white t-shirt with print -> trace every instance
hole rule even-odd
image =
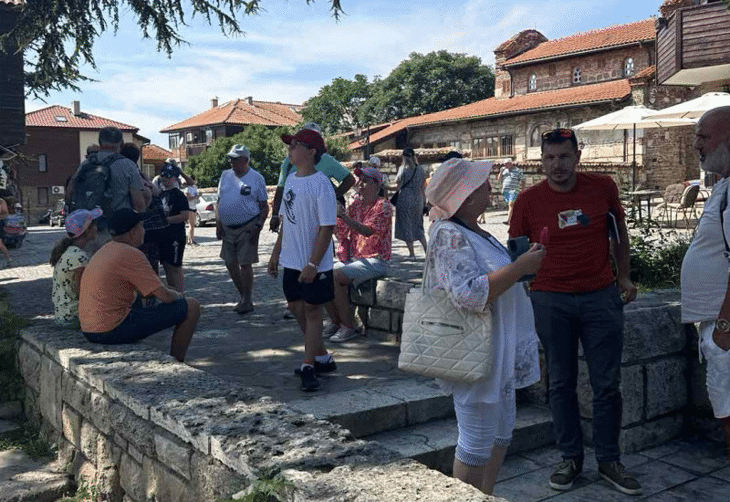
[[[310,260],[318,231],[320,226],[335,226],[337,217],[335,193],[331,183],[327,177],[319,171],[309,176],[299,176],[295,173],[289,175],[285,183],[282,202],[279,213],[282,224],[282,245],[280,257],[280,263],[283,267],[302,271]],[[332,244],[331,240],[318,267],[318,271],[327,271],[333,269],[333,255]]]
[[[218,187],[218,215],[223,225],[230,226],[239,225],[246,222],[260,213],[261,209],[259,203],[267,200],[265,177],[250,167],[246,174],[240,177],[236,176],[232,168],[222,172]],[[243,190],[246,195],[241,195]]]
[[[692,242],[683,259],[681,273],[681,323],[708,321],[717,319],[728,287],[728,276],[730,269],[728,261],[724,256],[725,248],[720,220],[720,210],[722,199],[728,196],[730,178],[724,178],[714,185],[711,195],[705,203],[705,207]],[[725,236],[730,244],[730,204],[723,213]]]
[[[54,316],[56,323],[64,325],[78,325],[78,294],[73,291],[73,278],[74,274],[77,269],[86,267],[90,257],[81,249],[73,245],[68,247],[54,267],[53,275],[52,298],[54,306]]]

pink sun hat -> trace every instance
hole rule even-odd
[[[487,180],[492,169],[493,163],[486,161],[473,162],[465,159],[454,158],[446,161],[435,171],[426,189],[427,200],[433,205],[428,215],[432,221],[436,219],[447,219],[453,216],[458,210],[469,195]]]
[[[102,211],[99,207],[92,210],[81,209],[71,212],[65,219],[65,227],[69,237],[76,238],[83,234],[89,227],[95,219],[99,218],[102,214]]]

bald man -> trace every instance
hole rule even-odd
[[[683,260],[681,276],[682,302],[682,323],[699,323],[699,350],[707,361],[707,374],[706,383],[714,414],[721,422],[728,448],[727,454],[730,461],[730,285],[729,281],[730,273],[730,213],[728,209],[728,188],[730,184],[730,106],[713,109],[705,113],[698,122],[694,147],[699,153],[702,169],[718,174],[721,178],[714,186],[711,195],[705,204],[703,214],[691,244]]]

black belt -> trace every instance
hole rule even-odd
[[[234,229],[239,229],[253,221],[259,217],[259,215],[256,215],[243,223],[235,225],[226,225],[227,228]]]

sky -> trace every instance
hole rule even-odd
[[[331,15],[328,0],[318,0],[307,5],[305,0],[261,0],[265,11],[255,16],[238,16],[244,36],[226,37],[215,24],[211,27],[200,18],[193,19],[179,31],[188,44],[179,46],[170,58],[156,50],[156,41],[143,38],[133,16],[128,12],[123,13],[118,33],[107,32],[95,43],[94,54],[98,69],[83,66],[82,73],[96,81],[80,84],[81,92],[66,91],[54,92],[43,101],[27,100],[26,112],[52,105],[69,106],[74,99],[80,101],[82,111],[139,127],[139,133],[161,146],[168,148],[167,134],[158,133],[161,129],[209,109],[211,98],[218,97],[220,104],[233,99],[251,96],[256,100],[301,104],[337,77],[352,79],[355,74],[364,74],[371,80],[378,75],[385,77],[412,52],[426,53],[441,50],[479,56],[485,64],[494,65],[494,48],[523,29],[536,29],[551,40],[590,30],[642,20],[657,14],[663,0],[565,0],[559,1],[505,0],[340,0],[345,13],[338,23]]]

